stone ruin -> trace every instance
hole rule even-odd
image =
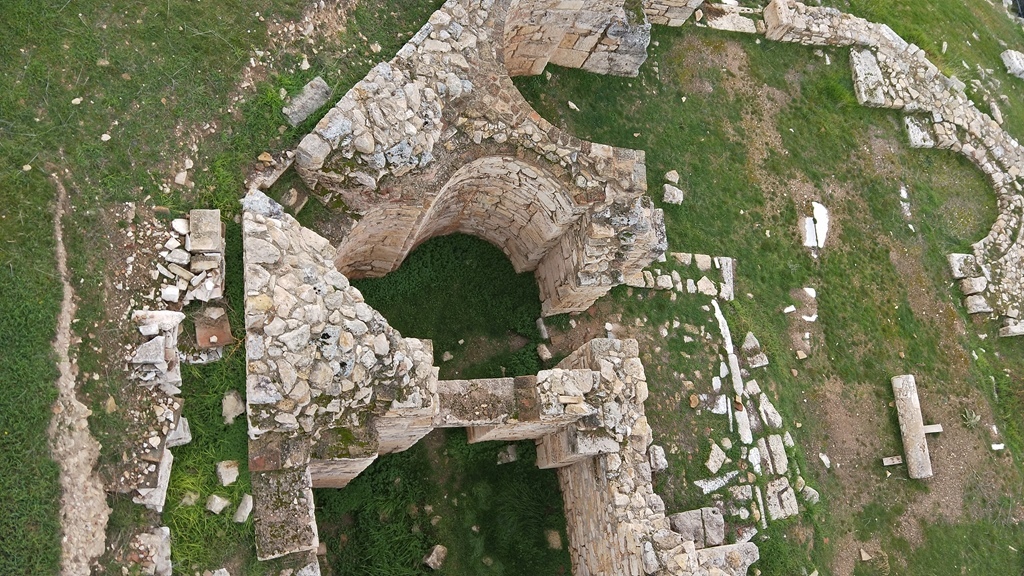
[[[380,456],[405,450],[435,428],[466,427],[470,442],[536,440],[539,467],[557,469],[566,509],[571,555],[575,574],[716,574],[741,575],[759,556],[755,545],[748,542],[726,545],[718,538],[696,543],[673,529],[662,499],[653,492],[651,454],[652,433],[643,411],[648,385],[635,340],[597,339],[589,342],[551,369],[529,377],[439,381],[430,341],[401,337],[334,266],[338,253],[327,240],[302,227],[277,204],[255,189],[244,199],[243,230],[247,369],[246,396],[250,443],[249,462],[254,501],[257,553],[262,560],[284,557],[305,575],[320,574],[315,554],[318,543],[312,488],[344,486]]]
[[[644,152],[583,141],[562,131],[536,114],[515,87],[510,76],[540,73],[548,62],[596,72],[635,76],[646,57],[650,26],[622,8],[623,0],[573,1],[449,0],[391,60],[379,64],[340,99],[295,150],[294,167],[309,187],[328,205],[341,203],[360,216],[338,245],[338,270],[352,278],[381,276],[396,269],[415,247],[433,237],[460,231],[483,238],[503,249],[518,272],[533,271],[539,283],[544,315],[585,310],[614,286],[637,274],[667,248],[662,213],[648,200]]]
[[[246,296],[247,404],[258,557],[290,559],[300,574],[319,574],[313,487],[343,487],[380,456],[405,450],[436,427],[466,427],[471,441],[535,439],[539,466],[557,469],[565,503],[574,574],[743,574],[759,554],[751,542],[723,545],[714,511],[701,510],[668,516],[651,483],[653,462],[662,462],[643,413],[647,385],[634,340],[594,339],[552,369],[530,377],[439,381],[430,341],[402,337],[348,284],[348,278],[382,276],[396,269],[412,250],[432,237],[463,231],[500,246],[519,272],[533,271],[539,284],[544,315],[584,310],[614,286],[624,283],[683,291],[683,278],[643,271],[666,250],[663,216],[648,200],[644,152],[581,141],[542,119],[511,83],[511,76],[541,73],[547,63],[633,77],[646,58],[650,22],[677,27],[702,5],[692,0],[644,0],[639,11],[625,9],[623,0],[448,0],[390,62],[382,62],[350,90],[279,165],[250,182],[243,220]],[[1020,193],[1017,143],[968,101],[956,78],[947,78],[886,26],[786,0],[773,0],[763,12],[727,10],[728,26],[777,40],[822,45],[856,45],[851,57],[858,97],[862,104],[905,109],[913,145],[950,148],[966,154],[990,176],[999,194],[1001,215],[989,237],[975,245],[975,255],[951,255],[955,276],[968,278],[970,313],[997,311],[1008,319],[1003,335],[1016,335],[1021,285],[1019,263]],[[322,203],[345,206],[358,216],[336,246],[301,226],[261,192],[292,165]],[[732,297],[732,259],[714,259],[723,281],[686,282],[686,290]]]
[[[1024,325],[1020,317],[1024,297],[1024,148],[989,115],[979,110],[964,92],[966,85],[954,76],[948,77],[929,61],[924,51],[903,39],[884,24],[873,23],[830,8],[811,7],[792,0],[772,0],[763,13],[767,39],[823,46],[851,46],[851,63],[856,97],[861,105],[903,110],[911,147],[946,149],[961,153],[985,173],[995,191],[999,214],[988,235],[973,245],[971,254],[949,254],[948,259],[953,277],[959,280],[967,313],[1003,317],[1004,325],[999,332],[1003,337],[1024,335]]]

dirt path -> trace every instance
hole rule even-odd
[[[71,341],[71,325],[75,310],[74,293],[70,283],[62,231],[62,219],[68,204],[67,193],[59,178],[54,174],[57,197],[54,218],[54,230],[58,271],[63,285],[63,296],[56,335],[53,345],[58,358],[59,377],[56,382],[59,395],[52,408],[53,416],[48,432],[52,457],[60,467],[62,544],[61,575],[89,575],[91,563],[103,553],[105,545],[105,529],[110,512],[101,481],[94,471],[101,445],[90,435],[87,418],[92,412],[76,398],[75,380],[78,366],[68,357]]]

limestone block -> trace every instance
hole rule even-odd
[[[221,461],[216,464],[216,473],[219,481],[222,486],[227,486],[232,484],[238,479],[239,471],[238,462],[233,460]]]
[[[961,291],[966,295],[978,294],[985,291],[988,285],[988,281],[983,275],[978,277],[972,277],[961,280],[960,285]]]
[[[243,523],[247,521],[253,509],[253,499],[251,495],[245,494],[242,498],[239,505],[232,518],[235,523]]]
[[[684,192],[680,189],[672,184],[663,184],[663,201],[667,204],[680,205],[684,200]]]
[[[1024,79],[1024,55],[1020,52],[1012,50],[1006,50],[1001,54],[1001,58],[1009,74]]]
[[[918,479],[928,478],[932,476],[932,470],[919,399],[914,375],[900,375],[892,378],[891,382],[894,393],[908,474],[911,478]]]
[[[904,122],[908,136],[911,148],[934,148],[936,145],[936,140],[929,123],[914,116],[904,116]]]
[[[979,294],[973,294],[964,299],[964,304],[969,314],[975,314],[992,313],[994,310],[985,298]]]
[[[224,248],[220,210],[192,209],[190,213],[190,231],[186,239],[186,248],[193,253],[223,253]]]
[[[282,111],[292,126],[297,126],[327,102],[331,97],[332,91],[325,81],[318,75],[303,87],[302,91],[296,96],[292,100]]]
[[[213,494],[208,497],[205,508],[214,514],[219,514],[230,505],[230,500],[221,496]]]
[[[975,256],[970,254],[962,254],[954,253],[947,256],[953,278],[956,279],[961,279],[973,274],[974,270],[976,269]]]
[[[881,107],[886,105],[886,99],[884,95],[884,79],[877,60],[871,51],[854,49],[850,51],[851,65],[853,76],[855,94],[859,103],[864,106]]]

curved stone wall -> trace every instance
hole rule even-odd
[[[503,62],[509,53],[543,55],[546,63],[567,34],[580,37],[572,26],[590,21],[591,36],[615,32],[610,23],[621,11],[621,0],[598,3],[583,11],[572,2],[520,1],[449,0],[391,61],[379,64],[337,103],[296,149],[295,169],[324,202],[342,202],[361,217],[338,246],[338,268],[351,277],[377,277],[396,269],[414,247],[433,236],[459,231],[482,237],[501,247],[520,271],[537,270],[545,314],[584,310],[612,287],[637,274],[666,249],[663,216],[646,198],[646,171],[643,152],[587,142],[571,136],[538,116],[516,89]],[[542,45],[524,36],[534,21],[559,42]],[[507,34],[515,40],[511,48],[504,44]]]

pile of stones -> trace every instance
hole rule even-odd
[[[673,269],[665,269],[658,267],[642,271],[642,277],[629,278],[627,282],[631,286],[673,291],[673,300],[676,294],[701,294],[729,301],[734,299],[735,260],[730,257],[715,257],[703,254],[679,253],[670,253],[666,263],[673,264]],[[715,277],[713,281],[709,276]]]
[[[769,361],[754,333],[747,333],[739,350],[734,346],[731,332],[717,299],[712,299],[708,311],[714,313],[708,323],[717,324],[717,333],[702,326],[674,324],[673,329],[682,327],[686,342],[698,341],[713,354],[717,352],[718,360],[708,371],[698,370],[691,376],[679,375],[685,389],[690,391],[689,406],[698,413],[707,412],[727,419],[699,457],[705,460],[706,476],[691,479],[694,486],[704,494],[710,494],[716,503],[713,508],[696,510],[669,516],[675,530],[693,536],[695,542],[704,541],[711,545],[730,538],[738,542],[748,542],[771,522],[800,514],[800,499],[808,505],[817,504],[819,493],[808,484],[788,453],[796,446],[782,416],[767,393],[751,375],[751,371],[767,366]],[[722,515],[737,523],[730,531],[724,532]]]
[[[154,278],[162,277],[166,280],[160,290],[161,298],[166,302],[186,305],[194,300],[206,302],[223,297],[225,268],[224,253],[224,233],[219,210],[193,209],[187,219],[176,219],[171,222],[173,232],[160,254],[166,264],[157,263]]]
[[[152,397],[148,407],[152,410],[152,414],[138,414],[138,419],[146,422],[145,433],[140,435],[127,455],[135,468],[123,472],[118,484],[120,491],[134,491],[133,501],[158,512],[163,510],[173,457],[169,448],[186,444],[192,440],[188,420],[181,416],[182,400],[179,396],[181,379],[177,345],[178,333],[184,313],[166,311],[136,311],[131,317],[146,340],[135,348],[128,361],[131,368],[131,379],[139,386],[149,390]]]

